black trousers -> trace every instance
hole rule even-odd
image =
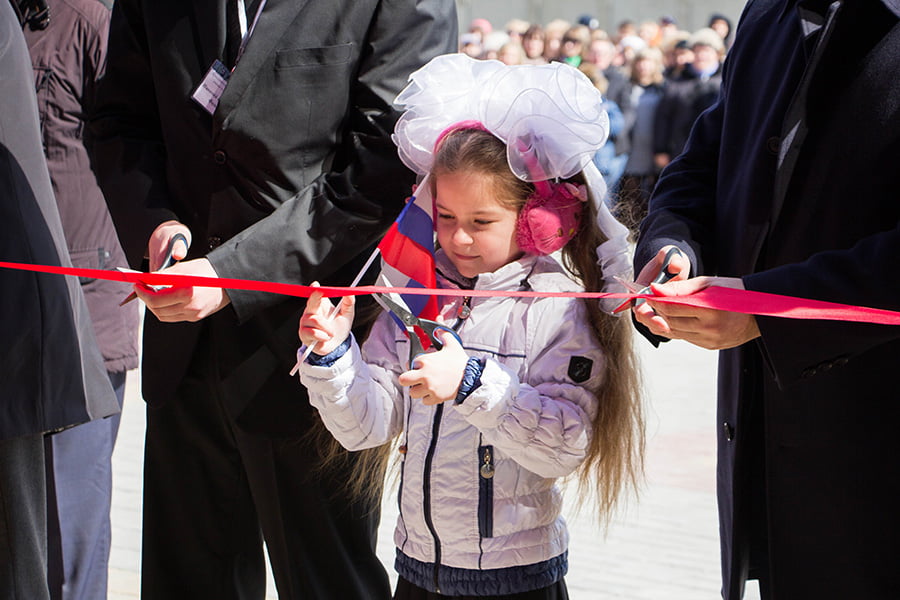
[[[47,581],[46,496],[43,435],[38,433],[0,441],[0,600],[50,600],[50,595]]]
[[[224,406],[216,365],[211,353],[194,361],[175,398],[159,407],[148,407],[144,474],[142,600],[214,599],[219,600],[263,599],[265,595],[265,569],[262,543],[265,538],[280,600],[382,600],[390,597],[389,579],[374,550],[379,515],[378,507],[353,504],[340,495],[341,473],[323,474],[316,464],[314,446],[302,430],[294,436],[247,432]],[[299,380],[282,373],[264,386],[267,394],[297,395],[297,410],[314,411],[300,394]]]
[[[489,598],[493,600],[568,600],[567,588],[563,579],[552,585],[542,589],[519,593],[499,596],[453,596],[443,595],[428,591],[418,587],[402,578],[398,578],[394,600],[483,600]]]

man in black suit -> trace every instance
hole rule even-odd
[[[118,413],[119,409],[97,345],[78,279],[0,268],[0,345],[4,353],[0,366],[0,517],[0,598],[50,599],[47,577],[47,490],[44,468],[44,434]],[[20,22],[21,13],[4,0],[0,4],[0,135],[0,261],[71,266],[41,143],[33,73]]]
[[[153,0],[117,0],[112,16],[107,68],[92,121],[99,177],[130,264],[157,269],[174,234],[185,233],[191,248],[176,243],[173,272],[287,282],[347,284],[402,206],[414,177],[400,163],[390,137],[397,114],[391,103],[411,73],[433,56],[454,50],[457,26],[454,4],[443,0],[246,0]],[[288,375],[295,358],[297,324],[304,302],[276,295],[204,288],[176,288],[157,293],[136,290],[149,309],[144,325],[143,394],[148,403],[145,459],[142,588],[143,599],[260,597],[265,583],[261,536],[266,542],[280,598],[388,598],[387,577],[373,550],[379,507],[347,496],[339,469],[322,469],[317,420],[298,381]]]
[[[900,311],[895,274],[900,272],[900,168],[900,79],[893,76],[900,61],[900,4],[890,0],[755,0],[748,3],[727,61],[719,101],[697,120],[683,154],[663,171],[642,226],[635,261],[642,282],[655,276],[669,245],[678,246],[688,258],[673,259],[681,280],[655,288],[659,294],[688,293],[711,284]],[[896,377],[900,329],[891,326],[758,317],[719,311],[669,307],[649,301],[634,312],[651,337],[678,338],[719,350],[718,486],[724,598],[740,599],[746,578],[759,579],[763,598],[900,598],[900,514],[897,510],[900,472],[892,462],[900,452],[895,426],[900,417]]]

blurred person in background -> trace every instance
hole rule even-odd
[[[458,51],[474,58],[479,58],[483,55],[484,51],[480,34],[468,32],[459,35]]]
[[[546,64],[547,60],[543,57],[545,46],[545,37],[543,27],[538,24],[532,24],[525,32],[522,39],[522,45],[525,53],[524,64]]]
[[[509,37],[504,31],[493,31],[484,37],[482,44],[482,53],[480,57],[482,60],[498,59],[500,49],[509,42]]]
[[[507,65],[519,65],[524,64],[525,57],[525,53],[520,43],[513,41],[509,41],[500,48],[497,54],[497,59]]]
[[[674,36],[679,31],[677,21],[673,16],[668,15],[664,15],[660,17],[658,22],[660,31],[660,39],[662,43]]]
[[[606,111],[609,118],[609,134],[605,143],[595,154],[592,160],[600,172],[607,187],[607,192],[604,200],[609,206],[627,160],[627,154],[620,153],[617,149],[617,141],[625,132],[625,118],[618,105],[607,97],[608,82],[597,65],[584,61],[579,68],[588,78],[602,95],[602,109]]]
[[[570,29],[571,25],[569,22],[561,19],[555,19],[547,23],[544,29],[544,48],[543,57],[549,62],[558,59],[561,53],[562,47],[562,40],[566,32]]]
[[[719,34],[723,41],[726,53],[733,41],[733,29],[731,20],[723,14],[715,13],[710,16],[707,27],[714,30]]]
[[[473,18],[468,28],[468,32],[478,35],[482,42],[487,35],[493,32],[493,27],[491,23],[487,18]]]
[[[583,55],[586,51],[590,42],[590,29],[584,25],[575,25],[567,30],[563,36],[559,55],[555,60],[577,68],[583,61]]]
[[[689,44],[690,32],[684,31],[678,31],[665,42],[661,48],[664,58],[664,76],[667,81],[679,79],[694,60],[694,55]]]
[[[694,122],[704,110],[713,105],[718,97],[722,79],[722,62],[724,58],[724,44],[716,32],[708,28],[703,28],[692,34],[687,42],[694,57],[693,61],[683,69],[679,75],[669,80],[657,111],[656,126],[656,162],[659,169],[663,168],[682,151]]]
[[[661,33],[659,25],[656,21],[644,21],[639,24],[637,35],[642,39],[643,39],[648,47],[658,47],[662,39]]]
[[[522,43],[522,38],[527,30],[529,29],[530,25],[527,21],[520,19],[512,19],[506,23],[505,28],[504,28],[511,41]]]
[[[629,228],[635,237],[642,218],[646,215],[649,198],[658,177],[659,169],[655,161],[654,135],[657,109],[664,92],[662,53],[658,48],[644,48],[636,53],[630,72],[630,105],[628,111],[623,111],[631,122],[626,121],[626,129],[630,138],[629,152],[615,200],[613,212],[621,222]]]

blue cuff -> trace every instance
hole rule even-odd
[[[474,357],[470,357],[467,362],[460,387],[454,402],[458,405],[462,403],[469,395],[481,385],[481,377],[485,364],[481,359]]]
[[[307,359],[307,363],[313,366],[317,366],[330,367],[347,352],[351,345],[352,336],[348,336],[341,344],[329,353],[325,355],[320,355],[314,352],[311,352]]]

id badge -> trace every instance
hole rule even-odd
[[[191,97],[196,102],[211,115],[214,113],[231,74],[230,70],[218,59],[216,59],[197,88],[196,88]]]

